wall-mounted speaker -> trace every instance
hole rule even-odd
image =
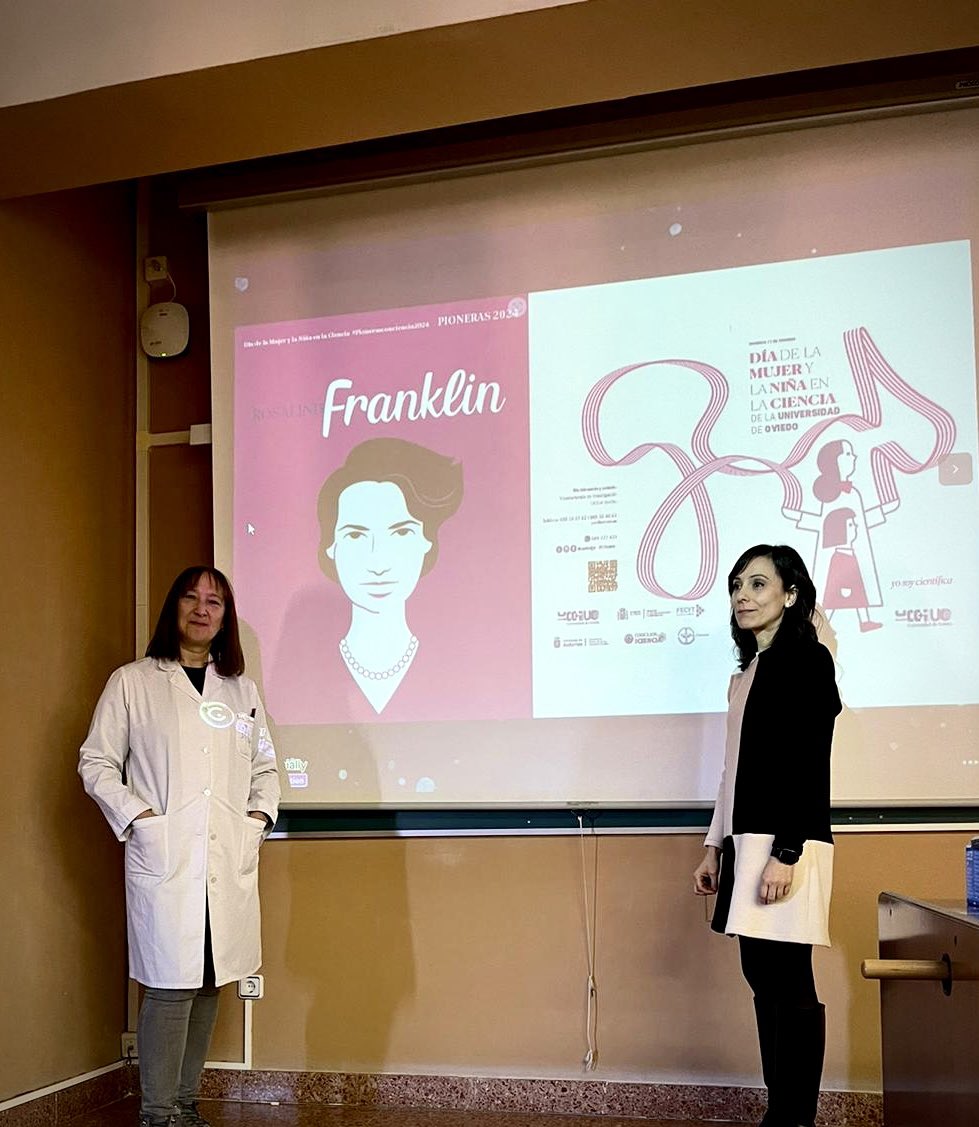
[[[183,352],[187,346],[189,338],[189,317],[187,309],[181,303],[171,302],[162,302],[149,305],[140,318],[140,334],[141,346],[147,355],[154,358],[162,358],[176,356]]]

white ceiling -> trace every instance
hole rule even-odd
[[[147,78],[325,46],[568,4],[588,0],[274,0],[165,0],[161,3],[139,3],[132,0],[0,0],[0,106],[9,106]]]

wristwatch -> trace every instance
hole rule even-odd
[[[791,865],[795,865],[801,857],[801,851],[782,846],[773,846],[771,852],[771,856],[775,859],[784,864]]]

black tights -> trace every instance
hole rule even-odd
[[[812,945],[739,936],[742,972],[757,1000],[778,1005],[788,1009],[805,1009],[819,1005],[812,968]]]

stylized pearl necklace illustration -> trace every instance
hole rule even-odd
[[[369,680],[386,680],[403,671],[411,661],[418,645],[418,639],[412,634],[408,646],[399,661],[385,671],[376,671],[367,669],[354,658],[348,647],[345,639],[341,639],[339,644],[340,650],[346,664],[352,671]]]

